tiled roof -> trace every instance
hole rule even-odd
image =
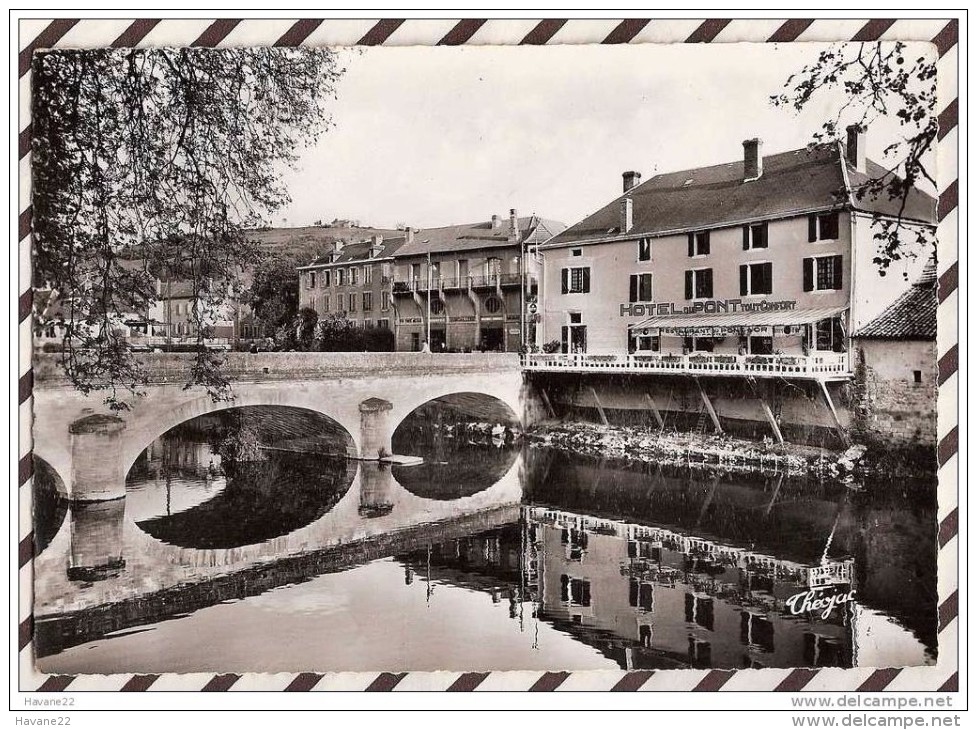
[[[880,172],[881,168],[869,160],[866,165],[866,174],[857,172],[845,163],[840,145],[826,144],[763,157],[763,172],[759,179],[744,182],[744,161],[660,174],[633,188],[555,237],[547,245],[558,245],[622,235],[620,228],[620,202],[629,196],[633,202],[632,227],[627,236],[658,235],[734,225],[751,220],[781,217],[845,205],[851,194],[838,196],[845,191],[845,169],[853,187]],[[935,199],[920,191],[910,196],[904,216],[914,220],[935,223]],[[884,194],[880,200],[855,201],[855,209],[892,213],[898,213],[898,201],[889,201]]]
[[[370,251],[373,245],[371,240],[349,244],[343,247],[339,255],[334,261],[330,255],[318,258],[307,266],[299,267],[300,270],[312,267],[335,266],[372,260],[391,258],[395,252],[403,246],[405,239],[402,237],[393,239],[384,239],[381,245],[381,249],[376,256],[370,257]]]
[[[415,255],[425,255],[429,253],[451,252],[501,247],[512,245],[508,241],[509,219],[503,216],[499,228],[493,229],[491,221],[419,230],[415,232],[413,242],[404,245],[396,254],[397,258]],[[544,241],[551,236],[564,230],[566,226],[559,222],[531,216],[517,218],[522,240],[532,243]]]
[[[903,294],[877,317],[854,334],[855,338],[907,340],[935,340],[937,330],[937,296],[935,263],[930,262],[910,289]]]

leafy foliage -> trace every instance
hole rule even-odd
[[[318,350],[332,352],[394,351],[395,337],[392,330],[379,327],[365,328],[359,327],[351,320],[346,318],[345,314],[333,314],[322,319],[318,324],[316,345]]]
[[[883,276],[892,263],[921,250],[931,251],[935,245],[932,229],[906,221],[904,216],[908,200],[918,185],[927,183],[935,189],[937,184],[929,168],[932,149],[938,135],[938,122],[935,112],[937,97],[935,62],[927,57],[907,58],[907,44],[877,42],[834,45],[821,52],[816,60],[788,78],[781,93],[770,97],[774,105],[800,111],[806,107],[820,103],[824,91],[842,89],[848,99],[814,136],[815,144],[840,139],[843,125],[856,124],[866,128],[881,117],[893,118],[899,121],[901,138],[884,149],[883,172],[853,186],[853,193],[860,202],[886,198],[899,203],[897,216],[873,214],[874,236],[878,246],[874,261]]]
[[[140,393],[147,376],[118,325],[135,312],[146,316],[156,299],[156,277],[161,272],[190,281],[193,324],[199,346],[186,386],[204,385],[215,399],[227,397],[229,384],[221,371],[221,360],[204,348],[211,313],[228,298],[244,267],[256,261],[256,247],[243,232],[289,200],[280,178],[285,166],[294,163],[302,146],[315,140],[330,124],[326,106],[341,73],[334,53],[325,49],[250,48],[240,49],[163,48],[54,51],[36,54],[33,65],[32,160],[33,187],[34,283],[59,297],[65,329],[61,361],[73,384],[83,392],[108,391],[106,402],[113,408],[125,408],[125,393]],[[141,264],[133,266],[125,251],[140,250]]]

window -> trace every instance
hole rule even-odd
[[[502,306],[502,302],[496,297],[492,296],[485,300],[485,307],[486,311],[492,314],[495,314],[501,311]]]
[[[768,233],[767,222],[748,225],[743,225],[743,250],[758,249],[764,249],[768,247]]]
[[[430,310],[433,315],[438,316],[443,315],[444,311],[444,303],[439,299],[436,298],[431,300],[430,305]]]
[[[712,269],[697,269],[685,271],[685,299],[708,299],[713,297],[713,280]]]
[[[372,311],[372,293],[368,292],[364,292],[362,295],[362,307],[364,312]]]
[[[629,302],[649,302],[653,300],[652,273],[645,273],[643,274],[633,274],[630,276],[629,297]]]
[[[323,312],[330,312],[330,295],[325,295],[322,300],[323,302]]]
[[[390,280],[391,276],[391,263],[383,263],[381,266],[381,279],[385,282]]]
[[[310,272],[308,277],[308,281],[307,285],[309,289],[314,289],[316,285],[316,272]]]
[[[345,270],[341,269],[336,269],[336,286],[345,286]]]
[[[842,289],[843,282],[842,259],[841,255],[818,257],[808,257],[803,260],[803,287],[805,292],[813,291],[836,290]]]
[[[922,384],[922,370],[913,370],[913,382],[916,384]]]
[[[638,331],[630,330],[628,336],[628,352],[660,352],[660,336],[650,334],[650,330],[642,330]]]
[[[388,311],[390,307],[390,292],[384,290],[381,294],[381,311]]]
[[[582,249],[577,248],[575,249],[571,249],[571,256],[574,257],[578,257],[582,255]]]
[[[649,261],[652,257],[652,248],[651,239],[646,237],[638,240],[638,261]]]
[[[363,267],[363,271],[364,275],[363,278],[364,284],[371,284],[373,277],[373,265],[368,265]]]
[[[569,324],[582,324],[582,314],[579,312],[570,312],[569,315]]]
[[[715,340],[711,337],[687,337],[683,337],[683,348],[685,352],[713,352],[715,348]]]
[[[356,285],[358,277],[358,269],[354,267],[350,267],[348,271],[348,281],[350,285]]]
[[[350,292],[348,302],[349,302],[349,306],[347,311],[352,312],[357,312],[356,303],[356,294]]]
[[[590,267],[572,267],[562,269],[562,294],[581,293],[590,293]]]
[[[814,326],[814,349],[822,351],[845,352],[845,336],[844,329],[840,317],[835,317],[818,321]]]
[[[750,336],[748,340],[748,349],[750,354],[755,355],[774,355],[773,340],[772,336]]]
[[[370,319],[365,319],[363,322],[363,327],[366,329],[372,329],[373,327],[373,321]]]
[[[382,329],[389,330],[390,320],[386,318],[382,318],[377,320],[377,324],[378,328]]]
[[[330,270],[326,269],[321,272],[321,284],[320,284],[322,288],[328,288],[331,284],[331,274]]]
[[[836,240],[839,236],[839,216],[838,212],[829,212],[831,213],[815,214],[809,214],[808,225],[809,242],[824,240]]]
[[[575,578],[565,575],[561,575],[560,579],[561,585],[561,600],[570,603],[574,605],[587,607],[591,605],[591,585],[589,581]]]
[[[740,296],[767,294],[772,294],[772,262],[758,262],[740,265]]]
[[[710,251],[710,235],[708,231],[703,232],[688,233],[688,257],[709,255]]]

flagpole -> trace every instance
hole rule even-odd
[[[432,282],[431,259],[430,250],[427,254],[427,314],[426,339],[429,350],[433,351],[431,341],[431,286]]]

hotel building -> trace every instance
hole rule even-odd
[[[883,167],[865,158],[865,130],[852,126],[845,141],[763,156],[759,139],[744,141],[742,161],[661,174],[641,184],[638,172],[623,173],[623,194],[542,245],[541,318],[536,344],[548,353],[526,356],[525,366],[533,371],[584,372],[806,379],[822,383],[848,380],[853,374],[849,343],[853,332],[873,319],[899,294],[900,269],[881,277],[877,263],[876,217],[892,220],[899,214],[900,200],[858,198],[857,186],[884,173]],[[905,250],[918,246],[916,233],[920,227],[935,228],[935,199],[913,188],[901,213]],[[920,270],[932,252],[919,250],[913,264]],[[722,430],[710,403],[705,408],[718,430]]]

